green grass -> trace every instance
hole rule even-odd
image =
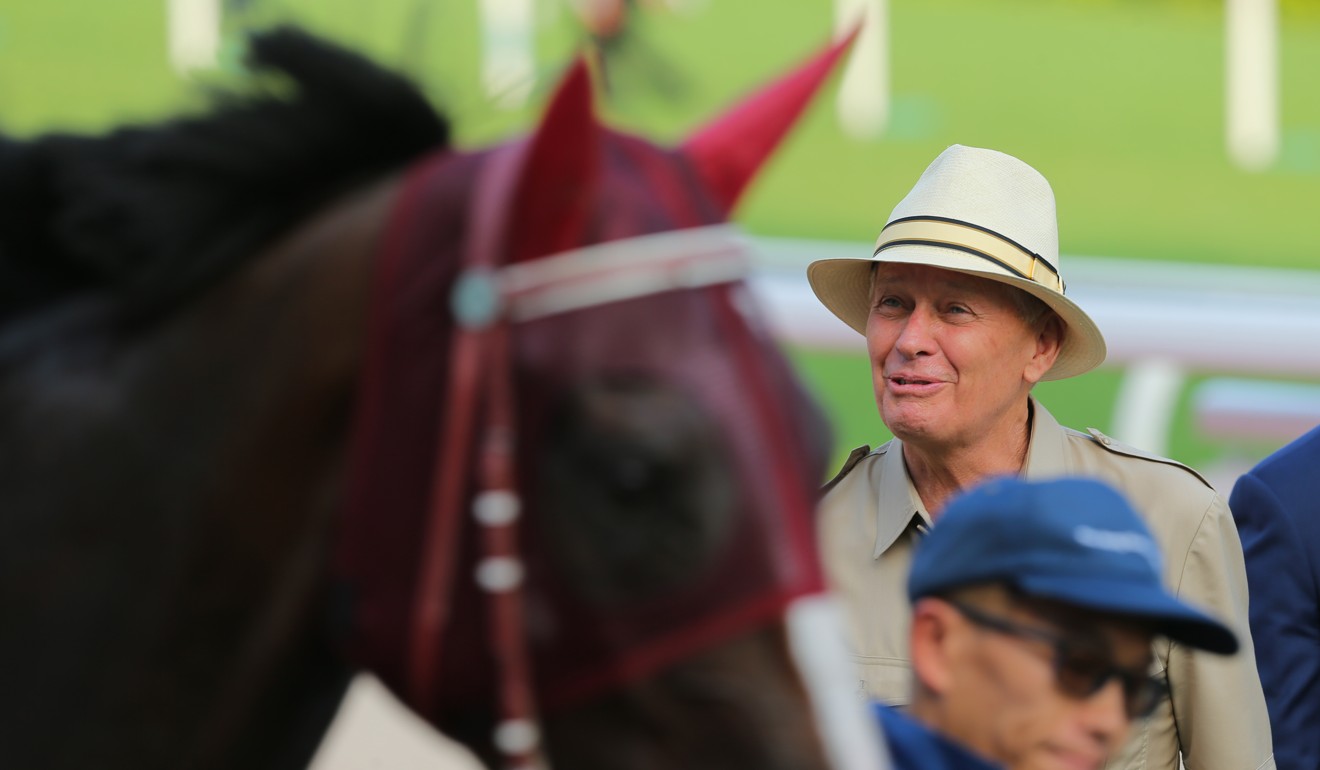
[[[1320,129],[1320,98],[1305,80],[1320,69],[1320,25],[1312,18],[1292,21],[1285,37],[1284,132],[1299,165],[1254,175],[1231,168],[1222,150],[1222,20],[1218,4],[1042,2],[1038,0],[893,2],[895,128],[913,127],[900,136],[865,145],[842,137],[827,110],[819,109],[744,211],[745,221],[755,230],[869,241],[927,162],[950,143],[989,146],[1016,154],[1041,169],[1052,182],[1059,202],[1062,248],[1066,253],[1205,262],[1234,262],[1320,268],[1320,247],[1308,223],[1320,186],[1320,168],[1304,163],[1310,140]]]
[[[1161,0],[1140,3],[1063,0],[891,0],[893,116],[890,133],[874,141],[851,141],[835,125],[831,89],[765,170],[739,211],[740,222],[757,233],[869,241],[921,170],[941,149],[954,142],[995,147],[1021,156],[1045,172],[1058,194],[1063,252],[1141,259],[1258,264],[1320,269],[1320,244],[1313,232],[1311,211],[1320,195],[1320,99],[1311,81],[1320,67],[1320,13],[1301,3],[1285,4],[1282,34],[1283,157],[1275,169],[1256,174],[1234,170],[1223,153],[1222,3]],[[114,4],[67,0],[13,0],[0,9],[0,128],[23,135],[58,126],[89,131],[188,105],[188,88],[166,66],[163,0],[116,0]],[[812,51],[831,34],[830,0],[706,0],[684,14],[639,11],[634,44],[612,69],[615,89],[603,109],[614,123],[667,141],[681,138],[734,98]],[[475,1],[251,0],[245,15],[226,22],[235,41],[242,28],[294,20],[351,45],[421,80],[432,97],[454,116],[460,143],[477,145],[523,131],[534,121],[537,107],[581,37],[561,3],[541,0],[536,38],[541,77],[536,98],[525,110],[501,111],[480,93],[477,79],[478,31]]]
[[[1244,173],[1229,165],[1223,147],[1223,2],[1204,0],[890,0],[893,108],[890,130],[876,141],[853,141],[836,126],[830,88],[753,185],[737,218],[757,234],[871,241],[891,209],[933,157],[952,142],[994,147],[1018,155],[1045,172],[1058,196],[1063,252],[1125,258],[1244,264],[1320,269],[1320,240],[1313,225],[1320,188],[1320,95],[1313,82],[1320,69],[1320,6],[1299,0],[1282,3],[1282,159],[1265,173]],[[11,0],[0,7],[0,130],[24,136],[53,128],[94,131],[196,105],[195,92],[171,72],[165,59],[164,0]],[[611,67],[612,92],[601,108],[612,124],[667,141],[677,141],[739,95],[812,52],[832,34],[831,0],[703,0],[681,14],[639,10],[632,45]],[[582,35],[559,0],[538,0],[537,64],[542,74],[533,100],[524,110],[500,111],[477,85],[478,30],[475,0],[251,0],[244,16],[225,21],[234,47],[244,27],[297,21],[413,75],[454,120],[459,144],[476,146],[526,130]],[[883,440],[863,360],[797,350],[793,357],[834,416],[841,448]],[[1065,424],[1108,429],[1121,372],[1104,370],[1065,382],[1045,384],[1038,393]],[[1187,388],[1176,419],[1171,455],[1195,465],[1228,450],[1195,432],[1187,403]]]
[[[169,69],[166,59],[164,2],[153,0],[117,0],[113,3],[73,2],[66,0],[11,0],[0,6],[0,130],[23,134],[55,128],[80,131],[99,129],[116,120],[153,118],[181,105],[185,99],[185,88]]]

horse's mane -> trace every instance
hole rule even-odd
[[[448,142],[448,124],[412,84],[356,55],[291,29],[280,29],[253,37],[248,58],[250,70],[284,76],[284,80],[256,93],[231,89],[215,94],[209,115],[121,129],[100,137],[53,134],[22,142],[0,137],[0,323],[70,295],[89,290],[109,290],[137,317],[168,311],[257,250],[265,242],[351,185],[384,173]]]

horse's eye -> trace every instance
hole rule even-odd
[[[607,469],[611,472],[610,480],[614,488],[623,493],[628,493],[642,491],[652,484],[657,475],[657,469],[654,464],[641,457],[631,456],[616,458]]]
[[[578,388],[562,402],[540,444],[536,497],[538,541],[549,546],[551,560],[583,598],[598,604],[632,601],[673,588],[695,573],[725,538],[737,498],[726,448],[714,424],[691,399],[658,382],[629,380],[618,382],[596,382]]]

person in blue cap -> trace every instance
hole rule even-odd
[[[1160,635],[1175,643],[1223,655],[1237,652],[1238,641],[1228,626],[1172,596],[1161,584],[1161,554],[1147,527],[1124,497],[1103,482],[1075,477],[1036,483],[1007,478],[992,480],[955,499],[916,549],[907,587],[912,609],[910,640],[914,675],[912,701],[907,715],[880,704],[875,707],[898,768],[927,770],[1002,767],[1012,770],[1097,769],[1123,744],[1134,721],[1144,718],[1163,697],[1167,684],[1152,672],[1152,640]]]

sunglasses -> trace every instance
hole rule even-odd
[[[1042,642],[1052,647],[1055,678],[1058,689],[1064,694],[1081,699],[1092,697],[1112,679],[1117,679],[1122,687],[1125,711],[1129,719],[1143,718],[1151,713],[1169,690],[1165,679],[1113,666],[1111,659],[1098,651],[1074,644],[1065,638],[1041,629],[1021,625],[1007,619],[990,615],[963,603],[946,599],[948,603],[975,625],[1012,637]]]

